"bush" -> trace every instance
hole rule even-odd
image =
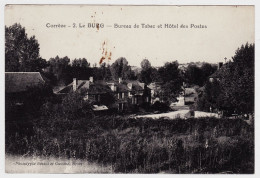
[[[157,101],[152,105],[152,109],[155,111],[164,112],[169,111],[170,107],[165,103]]]
[[[93,112],[91,108],[91,104],[87,101],[83,101],[83,97],[84,96],[79,93],[75,92],[71,93],[70,93],[63,98],[61,102],[62,103],[58,103],[46,102],[41,109],[42,115],[53,119],[60,118],[64,120],[76,120],[80,118],[85,117],[92,118],[93,116]]]

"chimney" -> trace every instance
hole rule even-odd
[[[89,79],[90,82],[93,83],[93,78],[92,75]]]
[[[73,78],[73,91],[76,91],[77,89],[77,79],[75,78]]]
[[[114,91],[115,91],[115,84],[113,82],[111,85],[111,90]]]
[[[120,84],[122,82],[122,78],[120,76],[119,81]]]
[[[223,62],[219,62],[218,65],[218,69],[219,69],[223,66]]]

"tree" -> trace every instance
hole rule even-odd
[[[209,76],[214,73],[217,69],[217,67],[212,65],[208,63],[202,63],[204,64],[200,67],[193,63],[191,63],[187,68],[184,74],[185,81],[190,84],[192,85],[196,85],[203,86],[208,79]]]
[[[49,68],[48,66],[48,71],[53,74],[57,79],[58,83],[62,84],[66,84],[71,81],[72,77],[71,76],[71,72],[69,62],[70,64],[70,59],[66,56],[62,58],[61,58],[58,56],[54,57],[56,58],[50,58],[50,60],[48,62]]]
[[[144,59],[143,61],[142,59],[141,65],[141,69],[142,69],[139,75],[138,76],[138,80],[147,84],[150,84],[152,81],[152,77],[153,67],[152,69],[151,64],[148,59]]]
[[[203,80],[203,72],[198,66],[190,64],[187,68],[184,75],[187,83],[202,86],[204,81]]]
[[[55,120],[59,120],[60,118],[62,121],[75,120],[73,121],[78,120],[82,118],[87,119],[91,119],[93,116],[93,112],[91,104],[83,99],[84,98],[84,94],[79,92],[72,92],[70,93],[64,97],[62,99],[61,103],[55,103],[48,101],[44,104],[41,108],[42,115],[47,117],[46,120],[50,122],[52,126],[52,124]]]
[[[9,27],[5,27],[5,62],[6,60],[5,70],[11,72],[20,72],[18,71],[25,72],[38,72],[40,71],[47,66],[47,64],[46,60],[45,60],[40,57],[39,50],[40,49],[39,44],[35,37],[36,36],[29,37],[25,31],[25,28],[23,27],[19,24],[15,23],[15,24]]]
[[[96,71],[100,74],[98,75],[101,75],[99,79],[102,80],[111,80],[112,78],[110,69],[110,65],[108,63],[108,65],[104,62],[103,62],[98,69],[98,71]],[[94,72],[92,73],[96,74],[98,73]]]
[[[208,63],[203,63],[202,67],[201,65],[201,70],[203,75],[202,79],[203,83],[205,83],[210,75],[211,75],[217,70],[217,66],[214,66]]]
[[[179,96],[179,95],[182,90],[182,79],[180,74],[180,70],[178,68],[179,63],[176,61],[175,62],[167,63],[162,67],[159,68],[158,72],[160,76],[161,81],[162,81],[161,93],[163,97],[162,99],[167,102],[170,103],[170,102],[174,102],[176,101],[176,97]]]
[[[72,80],[72,78],[74,78],[88,80],[90,76],[93,76],[93,72],[91,68],[90,67],[90,63],[86,60],[88,59],[82,58],[78,58],[80,59],[74,59],[72,62],[71,66],[68,67],[68,74]]]
[[[151,68],[151,64],[148,59],[143,59],[141,62],[141,66],[142,70],[146,70],[150,68]]]
[[[233,110],[239,113],[244,113],[248,114],[254,112],[254,48],[254,44],[248,44],[242,45],[235,53],[234,57],[232,57],[233,61],[228,64],[227,69],[223,75],[222,79],[220,83],[223,89],[223,99],[229,102],[229,106]]]
[[[207,80],[206,83],[204,87],[203,95],[200,97],[196,103],[196,109],[205,111],[210,112],[216,109],[219,110],[219,109],[223,109],[223,101],[221,101],[221,88],[220,83],[216,80],[218,79],[215,79],[211,82]]]
[[[237,49],[233,58],[232,57],[233,61],[225,64],[218,72],[218,79],[212,83],[206,83],[204,91],[198,102],[200,109],[204,110],[208,110],[209,106],[213,108],[219,109],[224,111],[230,114],[234,113],[239,114],[252,114],[254,111],[254,44],[246,44]]]
[[[134,73],[135,72],[131,71],[131,67],[128,65],[128,61],[123,57],[121,57],[115,61],[111,66],[110,69],[112,77],[114,80],[118,80],[119,76],[120,77],[123,79],[133,79],[134,77]]]

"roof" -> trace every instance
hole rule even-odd
[[[216,70],[213,74],[208,77],[211,78],[222,78],[223,74],[225,74],[228,69],[228,68],[227,64],[224,64],[220,69]]]
[[[187,102],[195,102],[196,101],[196,97],[194,96],[190,96],[188,97],[184,97],[184,101]]]
[[[130,84],[132,84],[132,89],[130,90],[134,91],[137,91],[144,90],[145,84],[140,82],[136,80],[126,80],[125,83]]]
[[[106,82],[102,81],[97,81],[91,82],[88,80],[77,80],[77,90],[81,90],[86,89],[86,92],[87,90],[89,94],[95,94],[106,93],[111,91],[109,86],[108,86]],[[58,94],[65,94],[73,91],[73,82],[71,82],[71,83],[63,88],[56,93]]]
[[[111,90],[107,83],[104,81],[93,81],[95,82],[91,83],[90,82],[89,89],[87,90],[89,94],[95,94],[106,93],[111,92]]]
[[[117,92],[128,92],[130,90],[125,82],[120,83],[117,81],[108,81],[106,82],[110,87],[114,84],[116,87],[117,85]]]
[[[143,91],[145,86],[145,84],[138,81],[132,80],[126,80],[119,83],[118,81],[109,81],[99,80],[92,82],[91,82],[88,80],[77,80],[77,90],[86,89],[86,90],[88,93],[89,94],[98,94],[112,92],[111,88],[110,88],[113,83],[116,87],[117,85],[117,92],[140,91]],[[65,94],[73,91],[73,82],[71,82],[71,83],[63,88],[57,92],[55,93],[60,94]]]
[[[101,111],[108,110],[108,107],[104,105],[99,105],[101,106],[96,105],[93,105],[93,111]]]
[[[29,87],[35,87],[45,83],[45,82],[40,73],[41,72],[5,72],[5,91],[8,93],[15,93],[27,91]]]
[[[149,89],[157,91],[161,90],[161,83],[159,82],[152,82],[154,83],[150,83],[148,86],[148,88],[151,88]]]
[[[88,89],[89,87],[89,81],[87,80],[77,80],[77,89],[81,89],[85,88]],[[56,92],[59,94],[63,94],[68,93],[73,91],[73,82],[63,88],[60,90]]]
[[[185,91],[184,90],[185,96],[190,96],[194,94],[196,94],[196,92],[194,88],[186,88],[184,89]]]

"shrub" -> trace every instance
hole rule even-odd
[[[168,105],[167,104],[162,102],[157,101],[152,105],[152,109],[156,111],[165,112],[169,110],[170,109]]]

